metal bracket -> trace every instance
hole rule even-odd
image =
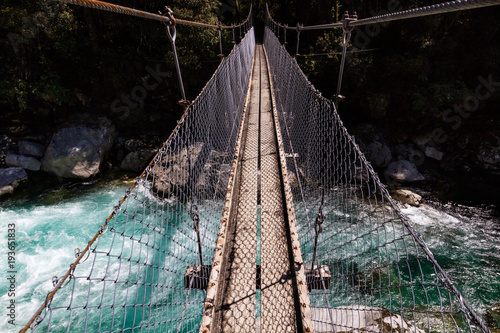
[[[314,245],[313,255],[311,269],[314,271],[315,264],[317,251],[318,239],[319,235],[322,231],[322,225],[324,221],[324,220],[327,216],[323,214],[324,196],[324,188],[322,192],[322,197],[321,204],[318,210],[314,225],[315,234]]]
[[[284,45],[288,44],[287,43],[286,39],[288,24],[285,24],[284,27]]]
[[[220,52],[218,56],[219,56],[222,61],[225,56],[223,53],[222,44],[222,35],[221,30],[222,32],[222,26],[220,22],[218,24],[218,28],[219,40]]]
[[[180,67],[177,53],[175,44],[177,35],[176,30],[175,23],[175,19],[172,10],[166,6],[166,11],[165,15],[172,19],[173,23],[166,27],[167,32],[167,36],[168,36],[171,42],[173,51],[175,65],[181,91],[182,100],[177,103],[186,107],[190,105],[190,103],[186,98]]]
[[[338,79],[337,90],[335,97],[335,106],[338,110],[338,102],[346,97],[340,94],[344,70],[347,51],[347,46],[349,42],[351,37],[352,31],[354,27],[350,25],[350,22],[355,21],[358,19],[357,13],[355,11],[352,16],[353,17],[349,17],[349,13],[346,11],[344,14],[342,22],[343,34],[342,56]]]
[[[297,24],[297,40],[296,55],[295,54],[296,58],[299,54],[298,52],[299,52],[300,34],[301,29],[303,26],[304,25],[300,25],[298,22]]]
[[[200,220],[198,210],[198,208],[196,204],[192,204],[190,208],[189,215],[193,221],[194,222],[194,226],[197,236],[198,243],[199,255],[200,266],[203,266],[202,249],[200,233],[199,226]]]

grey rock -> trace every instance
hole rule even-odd
[[[145,148],[146,146],[146,144],[141,141],[137,140],[127,140],[124,142],[124,146],[127,151],[132,152],[138,151]]]
[[[398,314],[393,313],[388,310],[383,308],[371,307],[359,305],[330,309],[311,307],[312,320],[314,324],[314,330],[316,333],[337,332],[353,333],[370,332],[386,332],[417,333],[424,333],[424,331],[415,326],[411,325]],[[329,322],[330,314],[334,319],[335,327]]]
[[[425,154],[420,150],[416,147],[412,145],[400,144],[399,144],[394,147],[394,152],[398,160],[407,160],[417,165],[419,165],[424,162],[425,158]]]
[[[426,133],[413,138],[413,141],[416,145],[421,147],[426,145],[426,144],[430,143],[433,138],[433,133],[431,132],[427,133]]]
[[[439,161],[442,160],[443,156],[443,152],[437,150],[436,148],[432,147],[426,147],[425,150],[425,155],[428,157],[435,159]]]
[[[42,170],[52,173],[63,178],[80,178],[84,179],[92,177],[99,173],[100,167],[105,155],[112,147],[116,133],[115,129],[110,120],[103,117],[96,120],[90,125],[85,125],[79,124],[74,126],[63,128],[55,133],[42,161]]]
[[[11,194],[14,193],[14,187],[10,185],[6,185],[8,186],[4,186],[0,187],[0,197],[7,194]]]
[[[392,197],[402,203],[417,207],[421,205],[422,201],[422,197],[416,193],[413,192],[407,189],[398,189],[396,190],[391,192]]]
[[[374,167],[384,167],[388,166],[392,158],[391,152],[388,146],[376,141],[370,144],[366,148],[366,155],[367,159],[371,162]]]
[[[18,145],[19,149],[19,153],[20,155],[37,157],[43,157],[43,156],[45,152],[46,148],[45,146],[40,144],[27,141],[19,141]]]
[[[486,311],[486,323],[491,327],[500,327],[500,303],[498,303]]]
[[[23,168],[17,167],[13,167],[11,168],[6,168],[0,169],[0,196],[13,193],[16,188],[28,181],[28,176],[26,172]]]
[[[479,165],[482,169],[490,172],[494,174],[500,174],[500,139],[497,137],[497,143],[498,144],[494,145],[483,143],[480,148],[477,157],[477,161]]]
[[[36,159],[37,158],[20,155],[12,154],[8,154],[10,155],[7,155],[5,160],[6,164],[10,167],[20,167],[24,169],[35,171],[39,171],[41,166],[41,163]]]
[[[194,172],[192,176],[193,166],[196,165],[205,145],[203,142],[197,142],[188,147],[184,147],[177,152],[173,153],[160,152],[158,157],[159,161],[155,163],[151,171],[155,175],[153,185],[153,191],[161,197],[169,197],[170,195],[176,188],[181,189],[185,188],[188,184],[189,179],[195,178]]]
[[[426,179],[420,173],[417,168],[412,162],[405,160],[401,160],[399,161],[390,163],[386,169],[384,175],[388,181],[394,180],[396,181],[409,182],[420,181]]]
[[[116,158],[119,162],[123,161],[123,160],[125,157],[125,152],[121,149],[119,149],[116,153]]]
[[[142,171],[156,154],[157,150],[151,149],[146,150],[142,150],[131,152],[125,156],[125,158],[121,161],[120,168],[124,170],[138,172]]]
[[[0,169],[0,185],[1,187],[9,185],[16,187],[20,184],[27,180],[28,176],[26,172],[23,168],[17,167],[11,167],[13,168],[8,168]]]

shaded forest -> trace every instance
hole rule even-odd
[[[427,178],[437,182],[444,199],[471,199],[468,192],[485,197],[478,200],[494,201],[498,196],[500,168],[500,131],[498,110],[500,106],[500,7],[487,8],[363,27],[353,31],[341,94],[347,97],[339,106],[341,117],[370,157],[376,169],[382,172],[387,162],[376,163],[379,152],[371,152],[369,146],[375,142],[391,151],[390,159],[408,159],[415,163]],[[166,139],[183,111],[177,103],[180,94],[174,67],[172,48],[161,23],[47,1],[5,0],[0,8],[1,71],[0,76],[0,132],[10,137],[41,136],[46,138],[70,116],[80,113],[93,113],[107,116],[116,126],[122,136],[158,143]],[[274,20],[291,26],[330,23],[340,20],[344,11],[355,12],[361,18],[438,3],[434,0],[341,0],[280,0],[268,2]],[[313,84],[329,99],[335,94],[340,60],[342,30],[302,31],[297,60]],[[220,62],[217,30],[179,26],[177,48],[188,99],[194,99]],[[156,13],[168,5],[177,17],[201,22],[229,24],[245,20],[251,1],[231,0],[193,0],[147,1],[113,0],[114,3]],[[263,22],[265,1],[254,1],[257,22]],[[287,49],[293,55],[296,47],[296,31],[289,31]],[[223,53],[228,54],[232,46],[232,33],[225,31]],[[141,89],[146,79],[152,89]]]

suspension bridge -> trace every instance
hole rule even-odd
[[[340,93],[346,49],[353,27],[362,25],[500,4],[498,0],[457,1],[364,19],[345,16],[342,22],[328,25],[292,28],[276,23],[267,11],[264,36],[255,36],[252,15],[242,24],[227,26],[206,24],[176,19],[170,10],[163,16],[92,0],[64,0],[63,2],[160,21],[165,24],[175,53],[176,25],[184,24],[218,29],[240,30],[241,39],[221,64],[194,102],[186,102],[179,65],[177,69],[183,99],[187,108],[172,134],[83,250],[75,249],[75,261],[67,272],[53,279],[53,289],[21,332],[32,330],[52,332],[324,332],[490,332],[442,269],[421,237],[396,204],[344,126],[337,112],[337,102],[325,98],[315,89],[283,46],[279,31],[296,30],[298,42],[301,30],[340,28],[344,31],[343,58],[339,76],[337,97]]]

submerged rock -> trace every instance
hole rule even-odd
[[[28,180],[28,176],[26,172],[23,168],[17,167],[12,167],[10,168],[6,168],[0,169],[0,196],[13,193],[15,189]]]
[[[409,324],[398,314],[393,313],[386,309],[382,308],[363,306],[350,306],[346,307],[329,309],[325,308],[311,308],[312,318],[314,325],[314,330],[316,333],[337,332],[353,333],[370,332],[389,332],[412,333],[424,333],[424,331],[415,326]],[[335,325],[330,322],[330,315]]]
[[[384,167],[388,166],[392,158],[391,151],[388,146],[376,141],[368,145],[366,148],[365,154],[367,158],[372,164],[375,167]]]
[[[42,161],[42,170],[52,173],[63,178],[80,178],[84,179],[92,177],[99,173],[100,167],[105,155],[111,148],[116,134],[115,129],[110,120],[103,117],[96,120],[92,124],[88,125],[79,124],[75,126],[63,128],[55,133]]]
[[[500,332],[500,304],[496,304],[498,305],[494,306],[488,310],[487,310],[485,318],[486,320],[487,325],[492,329],[492,332]],[[497,328],[496,330],[493,328]]]
[[[420,181],[425,179],[422,174],[421,175],[416,166],[412,162],[405,160],[401,160],[399,161],[390,163],[384,173],[384,175],[388,181],[396,181],[409,182]]]
[[[422,203],[422,197],[416,193],[413,192],[407,189],[398,189],[394,191],[391,191],[391,196],[396,200],[404,204],[406,204],[417,207]]]

